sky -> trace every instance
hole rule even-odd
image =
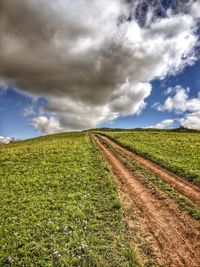
[[[60,132],[81,130],[98,127],[127,128],[173,128],[181,126],[200,130],[200,1],[184,0],[95,0],[91,1],[83,0],[72,1],[68,0],[1,0],[0,5],[0,143],[8,143],[11,137],[25,139],[40,135]]]

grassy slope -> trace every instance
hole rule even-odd
[[[176,172],[185,177],[189,180],[194,182],[200,185],[200,133],[159,132],[154,131],[150,132],[144,132],[139,132],[105,132],[105,134],[111,137],[119,143],[124,146],[143,155],[168,168]]]
[[[114,185],[104,161],[87,134],[75,134],[64,134],[40,138],[0,147],[1,166],[0,171],[1,181],[0,190],[1,200],[0,198],[1,214],[0,223],[1,227],[0,234],[0,266],[4,265],[9,255],[11,262],[13,259],[13,266],[133,266],[129,249],[125,236],[125,232],[122,220],[122,213],[118,197]]]

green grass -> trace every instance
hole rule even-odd
[[[142,155],[175,172],[181,175],[190,181],[192,181],[200,186],[200,133],[182,132],[163,132],[159,131],[137,132],[132,132],[105,132],[105,134],[109,136],[120,144]]]
[[[0,266],[5,266],[11,261],[13,266],[115,266],[137,266],[133,253],[129,246],[123,221],[122,209],[113,180],[110,175],[106,164],[96,147],[87,134],[73,133],[44,137],[8,145],[4,145],[0,147],[1,166],[0,171],[0,193],[1,197],[0,202],[1,211],[0,224]]]
[[[158,188],[165,192],[169,197],[176,201],[180,210],[183,210],[187,212],[192,218],[196,220],[200,220],[200,210],[198,206],[193,203],[188,199],[185,197],[181,195],[170,185],[166,182],[162,180],[157,176],[136,161],[132,159],[127,156],[122,152],[116,149],[111,145],[104,140],[102,138],[102,142],[116,155],[133,171],[133,173],[139,171],[145,179],[145,183],[150,185],[151,191],[156,192],[156,188]],[[152,190],[152,184],[154,189]]]

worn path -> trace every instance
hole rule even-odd
[[[156,174],[159,178],[167,182],[168,183],[181,194],[189,199],[200,207],[200,188],[191,183],[188,182],[179,176],[173,173],[158,165],[150,160],[146,159],[143,157],[121,146],[113,141],[109,138],[105,136],[101,135],[102,140],[103,139],[119,151],[123,152],[124,154],[138,162],[143,165],[152,172]]]
[[[108,149],[99,137],[93,135],[93,139],[101,151],[103,155],[108,162],[112,172],[120,184],[120,191],[123,192],[129,196],[129,200],[134,208],[134,212],[136,211],[143,229],[151,238],[155,254],[159,262],[165,266],[176,266],[183,267],[181,266],[200,267],[200,223],[194,220],[185,212],[181,212],[178,208],[176,203],[172,199],[166,198],[160,198],[149,189],[141,179],[137,176],[137,172],[133,173],[112,151]],[[117,148],[119,146],[107,139],[113,146]]]

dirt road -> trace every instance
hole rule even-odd
[[[151,237],[154,252],[159,263],[168,266],[180,267],[185,266],[196,267],[200,267],[200,226],[199,222],[195,221],[188,215],[184,212],[181,212],[174,201],[168,198],[160,198],[149,189],[141,180],[137,175],[137,172],[133,173],[119,158],[104,145],[99,137],[93,135],[93,138],[105,158],[108,162],[111,170],[120,185],[119,193],[122,192],[127,195],[131,205],[138,215],[142,229]]]
[[[199,188],[193,184],[188,182],[177,175],[156,164],[149,160],[144,158],[133,152],[128,150],[129,149],[124,148],[113,141],[107,137],[101,135],[101,139],[102,138],[116,149],[122,152],[129,157],[135,160],[146,167],[148,169],[152,172],[156,174],[159,178],[167,182],[168,183],[180,193],[189,199],[200,207],[200,188]]]

